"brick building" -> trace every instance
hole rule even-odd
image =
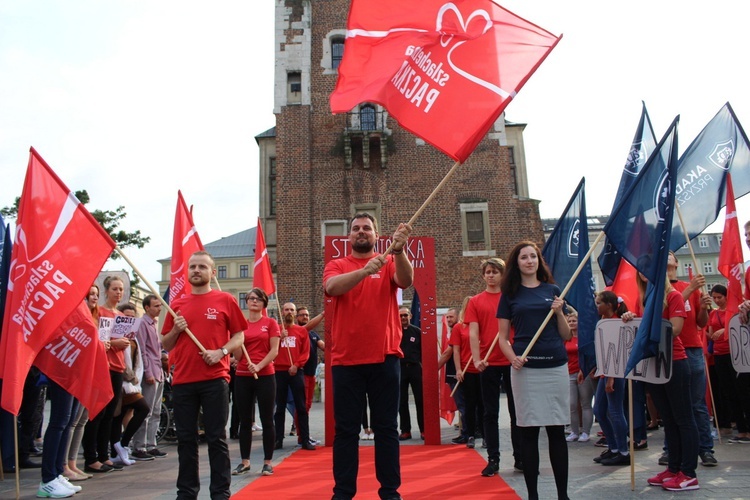
[[[256,136],[260,149],[260,214],[266,239],[277,272],[279,295],[282,301],[290,297],[319,311],[322,307],[323,240],[326,235],[344,235],[348,232],[347,221],[356,211],[367,211],[377,216],[382,235],[390,235],[400,222],[408,221],[452,166],[454,161],[400,127],[381,106],[364,102],[347,114],[331,115],[328,99],[337,81],[337,68],[343,54],[348,0],[307,1],[303,0],[275,0],[275,127]],[[536,200],[529,199],[523,140],[524,124],[510,123],[502,115],[471,156],[429,205],[414,225],[414,235],[435,237],[439,307],[459,305],[463,297],[484,288],[478,271],[481,260],[490,256],[505,256],[516,242],[526,238],[541,243],[545,240]]]

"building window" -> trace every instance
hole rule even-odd
[[[463,252],[463,256],[494,256],[496,253],[491,248],[488,211],[488,203],[485,201],[473,201],[460,202],[461,228],[462,232]]]
[[[375,107],[371,104],[365,104],[360,107],[360,130],[376,130],[377,128],[376,111]]]
[[[269,158],[269,196],[268,200],[269,206],[269,216],[276,216],[277,200],[277,193],[276,164],[276,157]]]
[[[708,243],[708,237],[704,236],[699,236],[698,243],[699,241],[699,247],[702,248],[706,248],[709,246]]]
[[[302,91],[301,72],[288,72],[287,75],[287,104],[300,104],[302,100]]]
[[[240,276],[238,277],[243,278],[248,278],[249,276],[249,265],[245,264],[246,265],[240,265],[240,271],[239,269]]]
[[[703,262],[703,274],[705,275],[712,274],[714,273],[713,266],[713,262],[707,261],[708,262]]]
[[[348,232],[348,227],[347,225],[348,221],[344,220],[327,220],[322,222],[321,227],[321,247],[325,247],[325,240],[326,236],[330,236],[337,237],[347,236]]]
[[[338,69],[343,57],[344,49],[344,38],[338,36],[331,39],[331,69]]]
[[[217,266],[217,278],[220,279],[226,279],[227,277],[227,266],[223,265],[224,266]]]
[[[241,292],[240,294],[239,292],[239,299],[238,301],[241,308],[242,309],[247,309],[247,304],[245,299],[246,295],[246,293],[245,292]]]
[[[511,178],[513,183],[513,193],[518,196],[517,166],[516,166],[514,148],[513,146],[508,146],[508,154],[510,169]]]
[[[684,263],[683,265],[684,271],[684,275],[686,276],[690,276],[693,271],[692,268],[692,264],[690,263]]]
[[[483,216],[483,212],[479,211],[474,212],[466,212],[465,216],[466,224],[467,238],[469,242],[483,242],[485,238]]]
[[[722,239],[723,235],[721,234],[719,234],[715,237],[717,237],[718,246],[721,247]]]

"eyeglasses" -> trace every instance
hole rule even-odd
[[[262,301],[262,299],[258,297],[252,296],[248,296],[245,298],[246,302],[258,302]]]
[[[400,317],[404,318],[402,317],[404,317],[408,318],[409,316],[409,314],[400,314]]]

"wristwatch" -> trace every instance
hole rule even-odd
[[[229,353],[229,351],[224,347],[222,347],[221,350],[224,356],[227,356]]]

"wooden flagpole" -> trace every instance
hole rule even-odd
[[[462,377],[465,374],[468,367],[472,362],[473,358],[473,354],[469,359],[461,372]],[[457,382],[452,391],[450,394],[451,397],[453,397],[461,381],[457,379]]]
[[[483,360],[486,363],[492,351],[497,344],[499,340],[500,336],[498,332],[490,346]],[[462,371],[462,375],[465,373],[473,359],[473,354],[469,359],[466,365]],[[450,395],[453,396],[456,389],[460,383],[458,380],[456,385]]]
[[[135,265],[120,248],[119,246],[115,246],[115,251],[130,265],[133,270],[144,282],[152,293],[154,295],[159,299],[162,304],[172,316],[174,319],[178,316],[175,312],[152,285],[138,269]],[[186,327],[185,332],[198,347],[202,353],[206,353],[206,349],[189,329]]]

